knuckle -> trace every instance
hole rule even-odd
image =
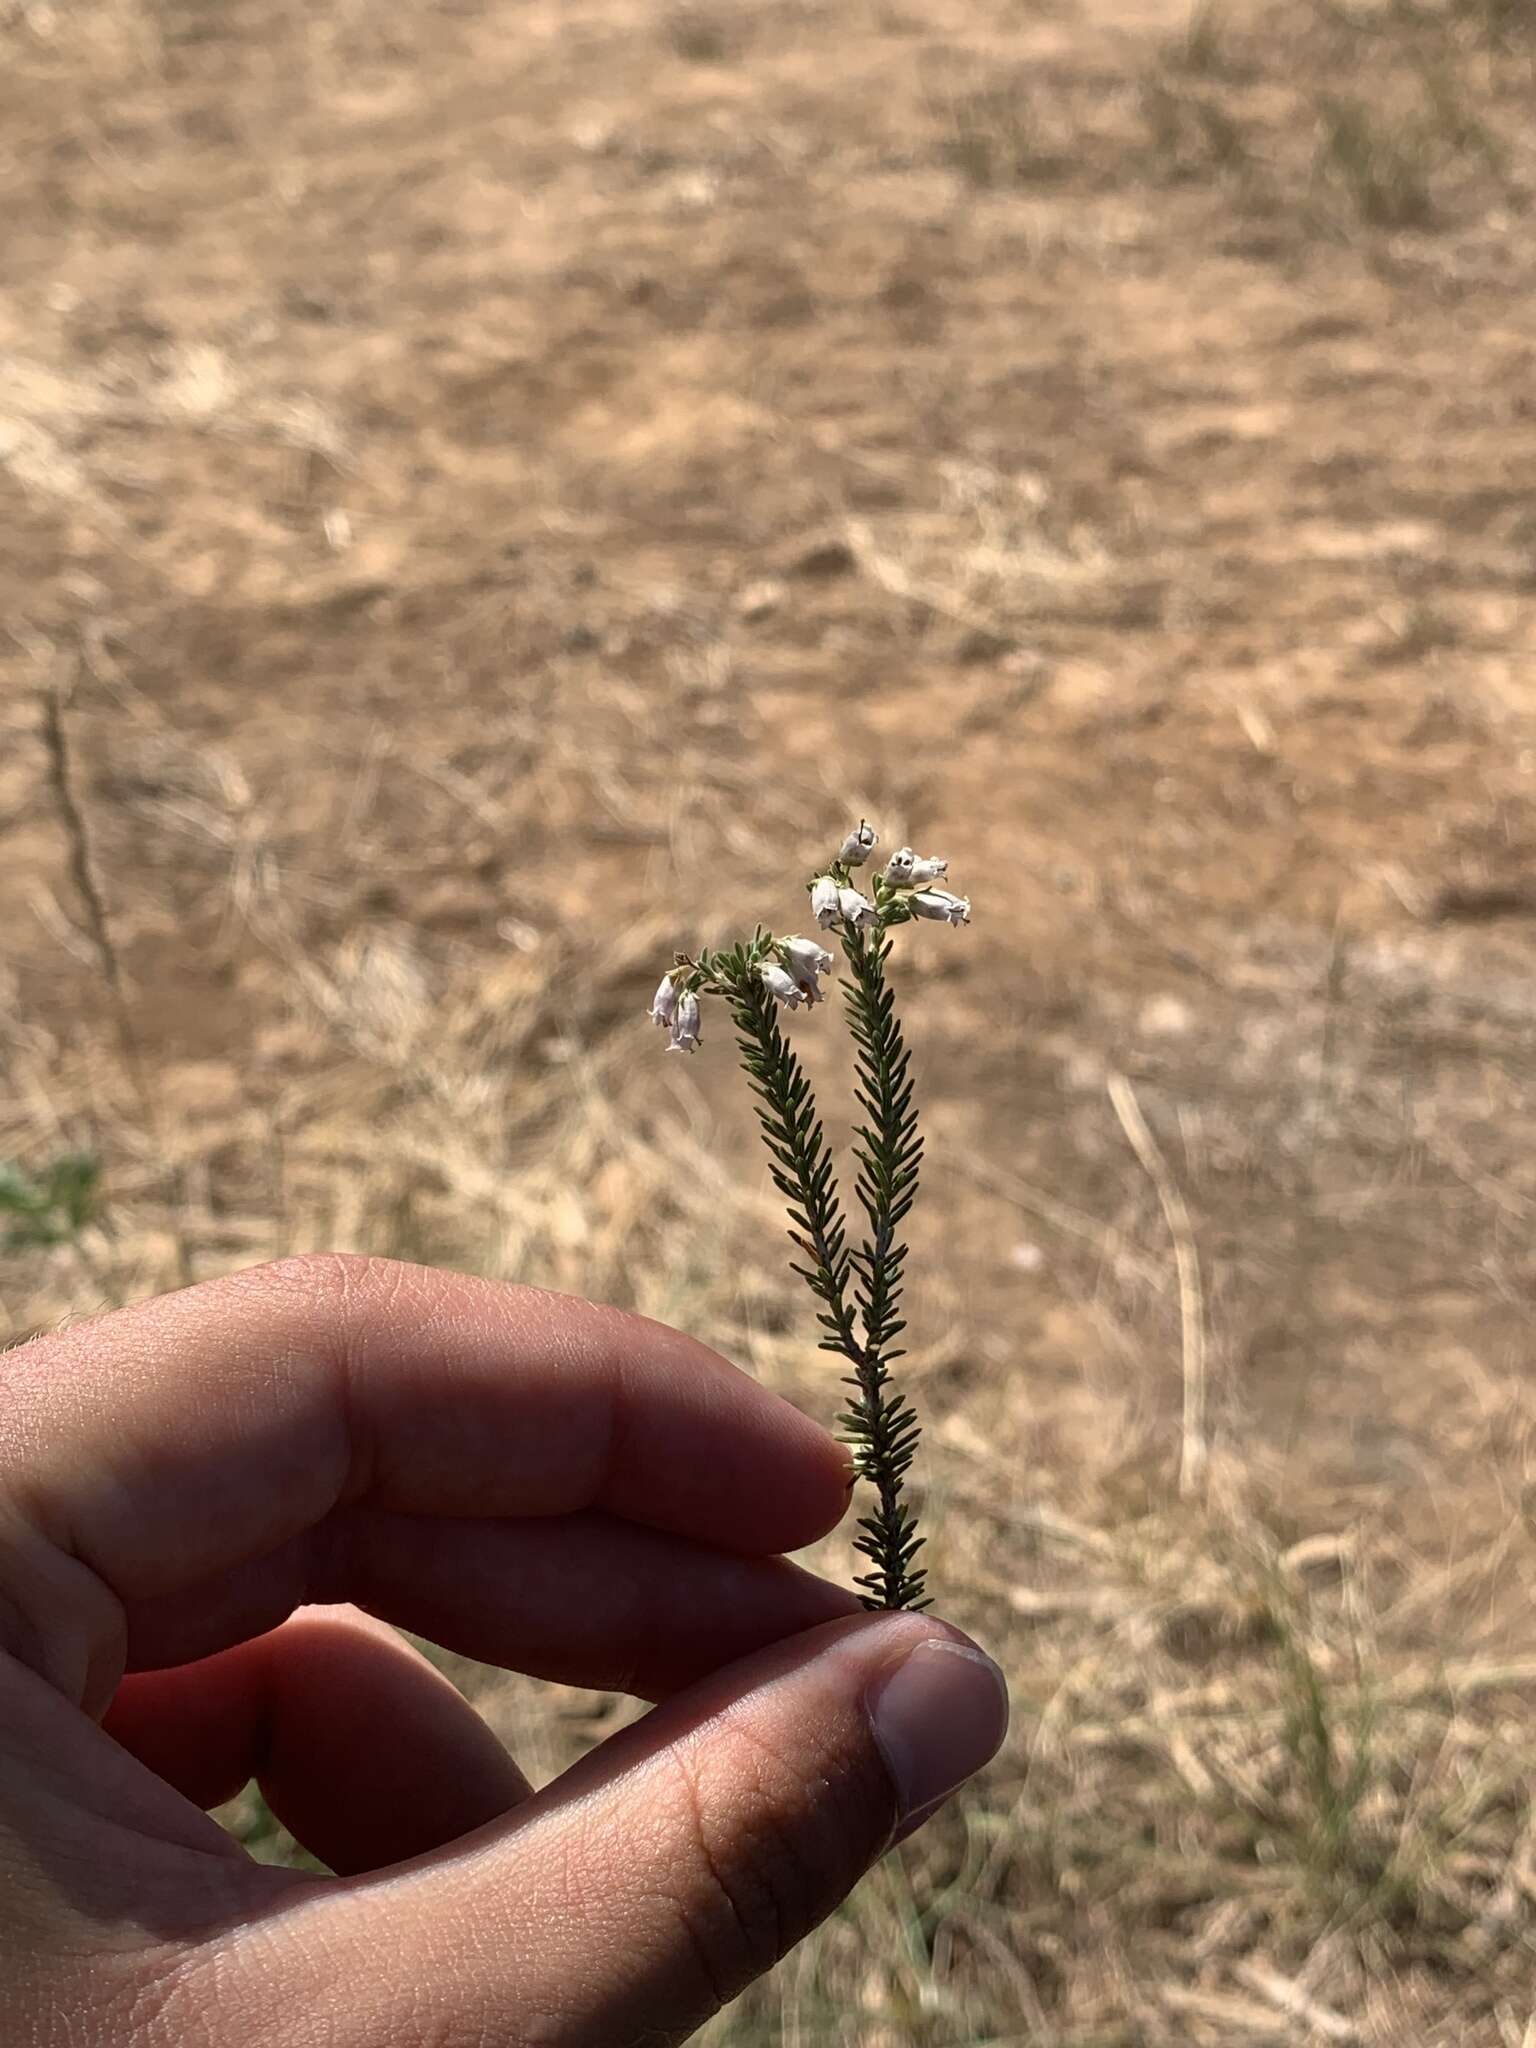
[[[291,1296],[331,1309],[347,1307],[373,1284],[376,1270],[390,1263],[364,1254],[327,1251],[291,1254],[253,1267],[233,1278],[234,1284],[272,1293]]]
[[[423,1278],[422,1270],[398,1261],[365,1254],[327,1251],[292,1255],[253,1267],[215,1284],[255,1297],[262,1312],[274,1311],[304,1328],[327,1352],[346,1357],[365,1332],[401,1309],[417,1313],[430,1312],[431,1302],[424,1296],[413,1302]]]

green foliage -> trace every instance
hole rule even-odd
[[[98,1160],[87,1154],[63,1154],[42,1169],[28,1174],[12,1162],[0,1163],[0,1250],[11,1251],[56,1245],[73,1240],[96,1213],[100,1168]]]
[[[828,1146],[808,1079],[778,1025],[776,1000],[798,1009],[823,1000],[818,977],[832,967],[832,955],[819,939],[776,936],[759,925],[750,940],[693,958],[680,952],[656,992],[651,1017],[672,1030],[671,1050],[692,1051],[700,1042],[700,995],[726,998],[778,1188],[789,1204],[789,1235],[801,1259],[792,1266],[817,1299],[822,1348],[842,1355],[851,1367],[843,1426],[858,1475],[875,1489],[875,1507],[860,1518],[855,1546],[871,1569],[855,1576],[866,1608],[922,1609],[926,1573],[914,1563],[923,1543],[903,1491],[921,1433],[916,1414],[891,1381],[890,1364],[904,1354],[894,1342],[905,1328],[899,1309],[907,1251],[899,1233],[915,1198],[922,1152],[907,1053],[886,974],[891,930],[919,919],[951,925],[970,923],[970,900],[939,886],[949,863],[899,848],[861,891],[854,883],[878,839],[863,819],[825,869],[807,884],[818,927],[836,929],[851,971],[843,986],[856,1061],[856,1102],[865,1120],[855,1126],[856,1191],[869,1231],[860,1245],[851,1248]]]
[[[1284,1742],[1294,1761],[1307,1812],[1306,1844],[1316,1865],[1328,1876],[1365,1871],[1371,1864],[1358,1838],[1357,1811],[1371,1780],[1372,1757],[1369,1703],[1362,1702],[1352,1755],[1347,1760],[1341,1753],[1329,1696],[1313,1661],[1298,1638],[1289,1634],[1285,1640],[1285,1657],[1293,1692],[1284,1730]]]
[[[729,989],[744,1070],[758,1099],[758,1114],[769,1153],[773,1182],[789,1203],[790,1238],[807,1263],[792,1266],[822,1303],[817,1317],[824,1330],[821,1347],[854,1358],[858,1353],[853,1312],[848,1297],[852,1263],[831,1162],[811,1088],[798,1059],[779,1028],[772,998],[754,973],[743,967]]]
[[[762,982],[761,967],[772,955],[772,938],[759,928],[751,942],[700,960],[697,967],[730,1001],[743,1066],[755,1096],[774,1183],[789,1204],[789,1235],[801,1258],[792,1266],[817,1299],[822,1348],[847,1359],[849,1397],[842,1421],[859,1476],[875,1488],[876,1505],[860,1519],[856,1547],[871,1567],[855,1579],[868,1609],[924,1608],[925,1573],[913,1563],[922,1543],[903,1487],[920,1437],[916,1414],[892,1384],[889,1369],[903,1325],[898,1313],[906,1253],[897,1233],[915,1197],[921,1152],[906,1051],[884,970],[890,947],[881,928],[869,936],[844,925],[843,944],[852,973],[846,996],[858,1063],[857,1100],[867,1120],[856,1130],[857,1190],[870,1232],[859,1248],[851,1249],[831,1158],[809,1080],[779,1026],[773,998]],[[907,922],[911,912],[892,898],[884,923]]]
[[[896,1236],[915,1199],[922,1150],[906,1051],[884,969],[892,947],[881,932],[871,937],[848,927],[842,943],[852,973],[845,992],[859,1065],[858,1100],[869,1120],[856,1130],[857,1190],[871,1234],[853,1255],[863,1331],[863,1351],[848,1382],[854,1393],[843,1421],[862,1473],[877,1489],[877,1507],[860,1521],[858,1547],[874,1568],[856,1581],[871,1595],[866,1604],[902,1608],[922,1607],[925,1572],[912,1566],[920,1544],[912,1511],[901,1498],[903,1478],[911,1465],[920,1433],[916,1414],[891,1384],[888,1363],[904,1354],[893,1343],[905,1326],[898,1312],[907,1247]]]

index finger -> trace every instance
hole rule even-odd
[[[828,1433],[696,1341],[644,1318],[556,1294],[386,1261],[330,1255],[289,1260],[193,1287],[65,1330],[0,1357],[0,1527],[18,1522],[127,1602],[166,1595],[292,1542],[342,1504],[362,1501],[397,1513],[473,1517],[557,1515],[591,1508],[735,1551],[766,1554],[803,1545],[834,1525],[847,1503],[848,1457]],[[0,1542],[0,1645],[8,1606],[32,1607],[14,1581],[27,1544]]]

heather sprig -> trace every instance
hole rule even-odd
[[[947,872],[947,862],[900,848],[862,890],[853,877],[868,864],[878,837],[863,821],[807,886],[816,927],[835,935],[849,968],[842,989],[855,1052],[856,1100],[863,1119],[854,1129],[855,1189],[867,1231],[859,1244],[850,1244],[833,1162],[809,1081],[780,1024],[779,1011],[816,1007],[834,955],[815,938],[777,936],[762,926],[733,947],[677,957],[653,998],[651,1017],[669,1033],[668,1050],[693,1051],[701,1044],[702,1003],[719,996],[730,1012],[777,1187],[788,1203],[789,1235],[798,1255],[791,1266],[816,1296],[821,1348],[841,1356],[849,1366],[842,1430],[854,1453],[855,1472],[875,1490],[874,1504],[860,1519],[856,1547],[871,1567],[856,1577],[866,1608],[924,1608],[925,1571],[914,1563],[923,1542],[903,1489],[920,1437],[917,1415],[891,1379],[890,1364],[904,1354],[894,1343],[905,1327],[899,1310],[907,1251],[900,1232],[915,1198],[922,1152],[907,1051],[886,972],[893,928],[919,919],[968,924],[969,901],[935,885]]]

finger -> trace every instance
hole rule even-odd
[[[128,1607],[129,1669],[151,1670],[196,1660],[277,1625],[306,1600],[350,1602],[459,1654],[533,1675],[655,1700],[766,1644],[860,1610],[854,1595],[781,1559],[746,1558],[596,1514],[499,1522],[442,1520],[350,1507],[329,1518],[323,1557],[311,1539],[185,1591]]]
[[[402,1513],[473,1517],[557,1515],[587,1507],[750,1554],[798,1547],[835,1523],[846,1504],[848,1456],[827,1433],[694,1341],[646,1320],[561,1296],[388,1262],[327,1257],[292,1260],[181,1291],[0,1355],[0,1593],[0,1642],[98,1712],[121,1672],[115,1603],[164,1596],[292,1544],[346,1501]]]
[[[407,2038],[421,1983],[453,1986],[442,2038],[508,2048],[535,2039],[565,2048],[614,2048],[679,2040],[819,1923],[902,1828],[913,1825],[996,1750],[1006,1727],[1006,1695],[997,1669],[954,1632],[920,1615],[836,1623],[722,1671],[614,1739],[512,1815],[452,1850],[337,1895],[293,1900],[273,1917],[248,1992],[260,2007],[281,1983],[290,1998],[320,1987],[320,1964],[341,2022],[336,2048]]]
[[[271,1809],[305,1847],[336,1871],[353,1874],[424,1853],[501,1816],[528,1795],[528,1783],[484,1721],[436,1669],[390,1628],[349,1608],[309,1608],[274,1632],[199,1663],[128,1679],[102,1722],[106,1731],[165,1781],[204,1808],[219,1804],[256,1778]]]

